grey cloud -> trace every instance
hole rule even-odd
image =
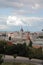
[[[10,16],[10,19],[9,16],[7,17],[5,16],[3,17],[0,16],[0,25],[7,25],[8,26],[7,24],[7,21],[12,21],[13,24],[13,21],[14,21],[14,23],[16,23],[18,25],[21,24],[26,26],[29,25],[29,26],[43,26],[43,17],[42,18],[41,17],[23,17],[23,16]],[[15,20],[14,18],[16,18],[17,17],[17,20]],[[12,25],[12,26],[15,26],[15,25]],[[12,18],[12,19],[11,19]],[[14,19],[14,20],[13,19]]]
[[[14,1],[10,2],[12,1],[3,0],[1,1],[0,2],[0,7],[10,7],[15,8],[15,7],[19,8],[23,6],[23,3],[15,2],[16,1],[12,2]]]
[[[42,8],[43,10],[43,0],[0,0],[0,8],[4,8],[2,7],[7,8],[14,8],[11,10],[14,10],[10,13],[13,15],[26,15],[31,14],[35,14],[41,10]]]
[[[16,9],[12,10],[12,15],[16,15],[25,16],[29,14],[33,14],[37,12],[35,11],[33,11],[33,10],[29,8],[30,9],[24,9],[14,10]]]
[[[1,0],[0,3],[0,7],[11,7],[15,8],[15,7],[19,8],[24,7],[31,7],[35,4],[40,4],[40,6],[43,5],[43,0]]]
[[[9,30],[14,28],[14,26],[20,26],[19,24],[22,24],[22,26],[29,26],[29,27],[41,27],[42,28],[43,27],[43,17],[41,18],[41,17],[21,17],[21,16],[16,16],[17,17],[17,20],[14,20],[15,19],[15,16],[10,16],[11,18],[9,18],[9,16],[8,17],[5,17],[5,16],[3,17],[0,16],[0,29],[4,30],[4,29],[8,29]],[[12,22],[14,21],[14,24],[17,24],[17,25],[14,25],[13,24],[11,25],[10,24],[8,26],[7,21],[11,21]],[[2,20],[2,22],[1,21]],[[12,18],[12,19],[11,19]],[[5,23],[6,23],[6,24]],[[12,27],[13,27],[13,28]]]
[[[13,26],[19,26],[19,24],[23,26],[37,26],[35,27],[43,26],[43,18],[39,17],[25,17],[15,16],[17,17],[13,16],[10,16],[10,19],[9,16],[7,22],[10,26],[9,22],[10,24],[10,20],[13,24],[10,25]],[[17,18],[16,20],[14,19]]]

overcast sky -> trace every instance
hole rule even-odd
[[[22,26],[24,30],[27,31],[41,31],[42,28],[43,30],[43,0],[0,0],[0,31],[19,31]]]

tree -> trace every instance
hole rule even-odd
[[[29,59],[32,59],[33,57],[33,52],[31,47],[29,47],[28,55]]]
[[[31,40],[30,39],[29,47],[32,47],[32,43],[33,44]]]
[[[43,32],[43,29],[42,30]]]
[[[17,54],[14,54],[13,57],[16,58],[17,56]]]
[[[8,43],[4,40],[5,41],[0,41],[0,54],[4,54],[5,52],[5,48],[7,44]]]
[[[2,64],[4,60],[3,61],[2,56],[4,55],[0,54],[0,65]]]
[[[11,36],[10,35],[9,40],[11,40]]]

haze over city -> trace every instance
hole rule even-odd
[[[24,30],[27,31],[33,31],[31,32],[37,31],[41,31],[42,28],[43,30],[43,0],[0,0],[0,31],[19,31],[22,26]]]

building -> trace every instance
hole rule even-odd
[[[42,46],[43,48],[43,32],[37,32],[37,34],[34,33],[33,38],[32,36],[32,41],[34,46],[37,45],[38,46]]]
[[[22,45],[25,41],[27,45],[29,44],[30,40],[30,38],[33,43],[32,45],[35,46],[35,45],[38,46],[43,46],[43,31],[41,32],[35,32],[33,33],[29,32],[25,32],[21,27],[21,30],[20,31],[10,32],[5,32],[7,33],[3,32],[0,32],[0,40],[3,40],[10,41],[14,44],[21,43]],[[9,40],[9,37],[11,37],[11,40]]]
[[[31,33],[27,32],[23,32],[25,31],[22,29],[18,32],[18,31],[8,33],[8,41],[12,41],[14,45],[15,44],[19,43],[23,44],[25,41],[28,46],[30,39],[29,38],[29,34]],[[11,40],[9,40],[9,37],[11,37]]]

